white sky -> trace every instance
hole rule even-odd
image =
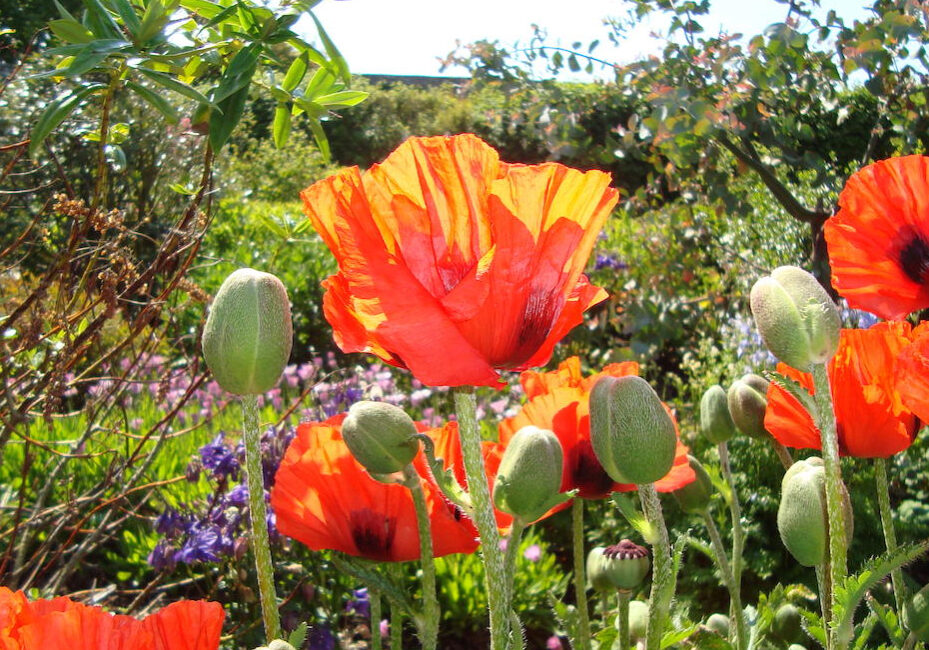
[[[498,41],[500,46],[512,52],[515,45],[527,46],[533,34],[531,24],[537,24],[548,32],[547,44],[568,47],[577,40],[586,47],[591,40],[600,39],[600,44],[593,54],[608,61],[627,62],[660,49],[650,32],[664,27],[656,22],[633,31],[618,49],[609,42],[603,20],[607,16],[623,18],[629,9],[622,0],[433,0],[324,0],[313,10],[355,73],[421,75],[438,75],[440,66],[439,60],[455,49],[457,41],[467,43],[482,39]],[[698,20],[708,33],[723,31],[755,34],[773,22],[783,21],[788,7],[773,0],[712,0],[713,13]],[[833,8],[848,21],[866,16],[863,0],[821,0],[825,8]],[[464,69],[449,68],[444,75],[465,75]],[[312,29],[308,20],[303,29]]]

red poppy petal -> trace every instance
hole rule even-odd
[[[225,613],[222,606],[218,602],[200,601],[178,601],[167,606],[146,618],[143,622],[153,636],[155,650],[216,650],[219,646],[220,639]]]

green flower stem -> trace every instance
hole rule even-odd
[[[627,650],[630,646],[629,613],[629,606],[631,595],[630,591],[618,590],[618,597],[619,647],[622,650]]]
[[[490,622],[491,650],[504,650],[508,644],[510,623],[509,616],[511,595],[507,592],[503,558],[499,546],[500,538],[497,526],[481,449],[481,438],[476,413],[476,400],[472,387],[461,387],[454,390],[455,409],[459,426],[460,440],[467,485],[472,500],[474,520],[480,537]]]
[[[736,625],[736,647],[741,650],[745,650],[748,646],[747,628],[740,593],[740,585],[736,584],[723,542],[718,529],[709,511],[704,511],[704,521],[708,531],[719,568],[730,594],[731,603]]]
[[[731,468],[727,444],[725,441],[718,444],[718,452],[722,473],[729,487],[730,494],[729,503],[732,525],[732,534],[733,542],[731,566],[734,584],[740,592],[743,561],[744,541],[744,531],[741,521],[741,509],[734,478]]]
[[[381,598],[379,592],[369,587],[368,592],[370,607],[370,627],[371,639],[370,650],[382,650],[382,642],[380,632],[380,622],[382,615]]]
[[[401,607],[396,603],[391,603],[390,631],[390,650],[402,650],[402,645],[403,631],[404,615]]]
[[[436,578],[432,537],[430,527],[428,510],[420,478],[413,465],[409,464],[404,470],[404,484],[411,491],[416,512],[418,532],[420,547],[420,557],[422,572],[423,624],[421,644],[424,650],[434,650],[437,646],[437,641],[440,613],[436,592]]]
[[[252,548],[255,557],[263,621],[268,642],[281,637],[280,624],[274,582],[273,565],[270,551],[264,495],[263,473],[261,461],[258,400],[258,395],[243,395],[241,398],[243,410],[243,422],[250,518],[252,533]]]
[[[874,458],[876,489],[885,543],[888,552],[893,553],[897,548],[897,543],[893,521],[889,495],[889,484],[887,474],[887,460],[883,458]],[[907,598],[906,587],[901,569],[897,568],[892,571],[891,575],[897,614],[902,617],[903,608]]]
[[[651,540],[653,559],[653,576],[650,596],[646,643],[646,650],[659,650],[663,633],[668,616],[675,586],[668,533],[663,516],[660,500],[653,484],[643,484],[637,486],[644,513],[654,532],[656,538]]]
[[[785,470],[789,469],[793,464],[793,460],[791,455],[787,448],[781,443],[775,439],[772,438],[770,442],[783,466]]]
[[[828,561],[824,561],[823,564],[815,566],[817,581],[819,588],[821,609],[825,628],[828,629],[828,624],[832,617],[832,593],[829,570],[828,569]],[[831,637],[827,635],[826,640],[826,650],[832,649],[832,641]],[[828,557],[828,548],[825,553]]]
[[[819,416],[819,425],[822,443],[822,456],[825,474],[825,486],[829,533],[829,576],[834,600],[838,588],[845,582],[847,557],[845,512],[842,499],[844,488],[841,473],[836,425],[827,370],[825,364],[814,364],[812,370],[815,392],[814,396]]]
[[[574,640],[574,646],[580,650],[590,650],[590,626],[586,588],[586,559],[584,539],[584,500],[577,496],[572,503],[572,528],[574,580],[578,621],[577,639]]]
[[[506,575],[506,589],[510,597],[509,620],[509,635],[508,646],[509,650],[521,649],[525,646],[522,625],[515,611],[512,607],[512,595],[514,591],[515,576],[521,538],[523,533],[527,526],[520,517],[514,517],[511,525],[510,532],[507,538],[506,551],[504,557],[504,563]]]

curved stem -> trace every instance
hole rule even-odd
[[[454,390],[455,409],[459,426],[460,441],[467,484],[474,509],[474,521],[480,537],[490,621],[491,650],[504,650],[508,645],[510,623],[509,616],[511,597],[507,590],[503,559],[499,546],[500,538],[497,526],[481,449],[481,438],[476,413],[476,399],[471,387],[461,387]]]
[[[572,503],[572,537],[575,593],[578,616],[578,622],[577,637],[574,641],[574,646],[581,650],[590,650],[590,626],[586,588],[586,557],[584,545],[584,500],[577,496]]]
[[[703,516],[722,577],[730,593],[731,603],[736,625],[736,647],[742,650],[748,647],[748,640],[746,623],[740,595],[740,585],[736,584],[720,533],[708,509]]]
[[[629,613],[629,606],[631,595],[630,591],[618,590],[618,599],[619,645],[620,650],[627,650],[630,646]]]
[[[781,443],[772,437],[770,441],[775,451],[785,470],[790,468],[794,462],[788,449]]]
[[[249,510],[252,533],[252,548],[255,558],[262,613],[266,636],[269,642],[280,637],[280,626],[274,582],[272,561],[269,544],[260,445],[258,395],[242,395],[244,440],[246,461],[246,472],[249,501]]]
[[[668,533],[663,516],[660,500],[653,484],[643,484],[637,486],[638,491],[645,515],[651,525],[656,537],[651,543],[654,569],[650,597],[646,641],[646,650],[660,650],[661,640],[669,612],[674,589],[674,580]]]
[[[891,553],[897,549],[897,543],[893,521],[889,495],[889,482],[887,476],[887,460],[883,458],[874,458],[876,489],[883,532],[886,548]],[[891,577],[895,600],[897,615],[902,616],[904,604],[907,599],[906,587],[901,569],[897,568],[891,572]]]
[[[814,364],[812,370],[815,391],[814,395],[819,416],[819,426],[822,443],[822,457],[824,465],[826,501],[828,517],[829,547],[829,575],[834,600],[837,589],[844,584],[846,573],[847,545],[845,514],[843,495],[845,488],[842,480],[837,433],[828,374],[825,364]],[[837,647],[844,647],[846,643],[834,638]],[[834,636],[835,631],[829,633]]]
[[[439,605],[436,594],[436,579],[433,546],[428,510],[420,478],[413,465],[409,464],[404,470],[404,484],[411,491],[415,507],[420,547],[420,559],[422,571],[423,624],[421,644],[425,650],[436,650],[440,614]]]
[[[380,632],[380,621],[382,617],[381,598],[379,592],[369,587],[368,594],[370,609],[370,624],[371,641],[370,650],[382,650],[382,642]]]

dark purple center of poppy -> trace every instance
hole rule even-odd
[[[575,456],[572,477],[573,486],[579,490],[579,496],[585,498],[605,498],[610,492],[614,481],[606,472],[594,454],[591,443],[586,440],[580,440],[575,448]]]
[[[914,232],[908,242],[899,251],[899,263],[907,277],[917,284],[925,285],[929,284],[929,245],[918,233]]]
[[[360,555],[369,559],[380,561],[389,561],[395,530],[394,522],[390,518],[366,508],[352,511],[349,516],[350,527],[353,540]]]

